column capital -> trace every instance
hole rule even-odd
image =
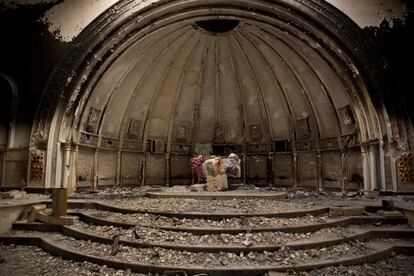
[[[73,144],[71,140],[61,140],[60,142],[62,146],[63,146],[65,150],[70,150],[72,146],[72,144]]]

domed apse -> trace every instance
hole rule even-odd
[[[193,28],[193,23],[181,23],[163,28],[135,43],[126,50],[112,63],[94,86],[79,116],[78,127],[83,145],[96,146],[96,141],[100,140],[100,147],[117,150],[122,142],[123,151],[120,168],[120,176],[123,183],[143,182],[147,184],[188,184],[193,182],[189,159],[206,147],[211,154],[226,155],[233,152],[244,158],[242,178],[235,181],[261,185],[290,185],[295,181],[300,186],[313,186],[317,183],[319,171],[325,167],[324,185],[337,186],[341,164],[339,154],[335,152],[349,137],[348,164],[342,164],[350,174],[361,175],[360,149],[353,147],[359,139],[353,132],[357,126],[351,102],[344,84],[324,58],[327,53],[324,49],[315,48],[292,32],[287,32],[272,26],[251,21],[227,20],[207,20],[194,22],[200,28]],[[99,183],[114,183],[116,175],[116,151],[107,150],[99,153],[97,174]],[[90,168],[95,154],[89,147],[79,147],[78,184],[89,184],[92,177]],[[227,33],[227,35],[210,35],[205,32],[214,33]],[[297,159],[292,158],[294,153],[299,154]],[[323,152],[318,158],[317,149]]]
[[[236,29],[239,25],[240,21],[238,20],[205,20],[201,21],[196,21],[196,25],[201,28],[209,32],[214,33],[224,33],[232,31]]]
[[[120,183],[127,185],[152,184],[171,185],[192,183],[194,179],[189,164],[191,158],[201,152],[224,155],[234,152],[242,158],[242,175],[236,182],[260,185],[324,188],[360,188],[363,183],[365,190],[385,189],[385,177],[378,181],[378,175],[396,175],[395,162],[382,152],[379,141],[388,130],[383,128],[388,117],[385,109],[380,114],[381,102],[373,101],[372,93],[377,93],[375,64],[367,66],[370,60],[362,55],[377,57],[367,46],[363,33],[339,14],[342,28],[328,18],[331,14],[290,6],[290,0],[281,6],[273,2],[251,0],[247,7],[245,1],[224,2],[220,5],[204,5],[203,1],[165,2],[165,7],[146,10],[138,20],[133,10],[126,11],[125,20],[98,21],[108,25],[105,35],[90,27],[91,36],[83,37],[79,48],[74,48],[69,65],[73,70],[57,70],[52,84],[68,79],[72,82],[64,87],[64,97],[58,99],[53,93],[60,90],[51,85],[47,91],[53,101],[60,104],[53,119],[39,110],[39,118],[49,118],[46,125],[40,119],[32,137],[49,135],[48,170],[51,176],[46,185],[53,185],[51,180],[63,178],[62,170],[66,174],[63,186],[74,185],[95,187]],[[83,72],[74,77],[65,72]],[[397,187],[395,178],[391,184]],[[85,57],[79,53],[90,53]],[[47,127],[50,121],[50,133]]]

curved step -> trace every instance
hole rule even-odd
[[[218,267],[184,266],[152,265],[134,262],[124,262],[91,255],[87,255],[82,253],[65,247],[55,243],[49,239],[38,237],[16,236],[0,236],[0,242],[7,244],[24,244],[37,245],[53,255],[59,256],[63,258],[81,262],[85,261],[120,269],[124,270],[129,269],[134,272],[149,273],[162,273],[166,271],[185,271],[189,274],[194,274],[205,273],[211,276],[234,275],[261,275],[266,272],[271,271],[285,271],[289,270],[304,271],[321,268],[329,266],[346,265],[353,265],[377,261],[390,256],[394,253],[414,254],[414,245],[379,245],[373,253],[346,258],[339,258],[334,260],[313,262],[300,265],[274,266],[269,265],[263,266],[231,266],[216,268]]]
[[[173,192],[149,192],[145,193],[145,196],[151,198],[180,198],[201,199],[217,200],[226,199],[285,199],[287,194],[286,192],[248,192],[244,193],[227,191],[229,192],[179,192],[181,193]]]
[[[215,213],[193,212],[184,212],[186,213],[172,212],[153,211],[145,210],[136,210],[113,206],[102,203],[95,203],[95,208],[99,210],[106,211],[115,212],[125,214],[149,214],[168,217],[185,218],[193,219],[194,218],[201,218],[213,220],[219,220],[224,218],[245,217],[254,217],[258,216],[272,218],[272,217],[287,218],[298,217],[307,215],[311,215],[315,216],[330,212],[329,211],[329,207],[322,207],[310,209],[304,209],[287,211],[283,212],[267,213],[241,213],[237,214],[233,213]]]
[[[326,247],[354,240],[361,241],[378,238],[387,238],[410,239],[414,236],[414,230],[408,229],[373,229],[369,230],[363,230],[356,233],[341,237],[313,240],[299,240],[288,242],[284,244],[250,246],[250,247],[243,246],[227,245],[220,244],[210,245],[206,244],[202,245],[183,245],[168,243],[147,243],[120,239],[119,243],[129,246],[139,248],[146,248],[159,247],[168,249],[195,252],[229,252],[236,253],[243,252],[247,253],[252,252],[275,251],[280,249],[282,245],[294,249],[306,249]],[[59,232],[66,236],[68,236],[82,240],[89,240],[93,242],[97,242],[107,244],[111,244],[113,243],[112,239],[101,236],[69,226],[62,226],[58,229],[52,225],[45,225],[42,231]],[[36,226],[29,223],[21,223],[15,228],[22,230],[32,231],[38,229]]]
[[[235,234],[245,232],[279,232],[302,233],[313,232],[324,228],[336,226],[344,226],[352,224],[371,224],[375,223],[388,224],[403,224],[408,222],[407,218],[392,218],[377,216],[371,216],[367,217],[362,216],[358,217],[348,217],[337,219],[323,223],[305,224],[287,227],[240,228],[190,228],[175,226],[164,226],[142,225],[138,226],[151,227],[169,231],[186,232],[203,235],[206,234],[220,234],[218,233]],[[79,216],[80,220],[92,224],[99,225],[114,226],[129,229],[137,226],[136,224],[117,222],[95,217],[81,212],[74,213],[71,213],[71,215]]]

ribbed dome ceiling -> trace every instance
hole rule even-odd
[[[270,25],[242,19],[227,31],[210,32],[199,23],[177,23],[157,30],[136,42],[122,53],[107,69],[95,86],[83,110],[82,129],[109,137],[122,137],[135,140],[160,139],[166,142],[205,143],[213,142],[231,144],[256,143],[268,143],[275,140],[309,140],[336,137],[350,132],[354,126],[344,124],[338,110],[350,105],[344,85],[326,61],[324,50],[314,41],[302,33],[298,36]],[[96,128],[92,130],[86,127],[91,108],[100,110],[102,115]],[[228,23],[223,20],[223,28]],[[222,136],[216,132],[224,132]]]

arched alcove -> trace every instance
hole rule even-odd
[[[25,174],[27,163],[27,150],[23,151],[19,149],[15,149],[15,140],[16,122],[18,98],[18,89],[16,84],[12,78],[6,74],[0,73],[0,90],[2,94],[1,96],[0,111],[0,166],[1,170],[0,175],[0,186],[6,186],[21,185],[23,180],[25,182]]]
[[[391,138],[396,132],[381,100],[381,77],[386,67],[370,42],[352,21],[324,1],[223,1],[121,1],[92,23],[77,39],[52,76],[43,98],[33,130],[32,149],[46,159],[46,174],[31,180],[47,185],[109,185],[121,182],[125,184],[187,184],[192,181],[188,161],[201,145],[209,144],[216,155],[234,152],[242,156],[244,165],[242,181],[259,185],[308,187],[357,188],[357,179],[363,179],[365,190],[386,189],[386,179],[396,188],[395,160],[383,153],[383,136]]]
[[[17,86],[11,77],[5,74],[0,73],[0,82],[2,94],[1,108],[0,128],[1,126],[0,137],[0,145],[5,148],[12,148],[14,145],[14,140],[16,119],[18,98],[18,91]]]

